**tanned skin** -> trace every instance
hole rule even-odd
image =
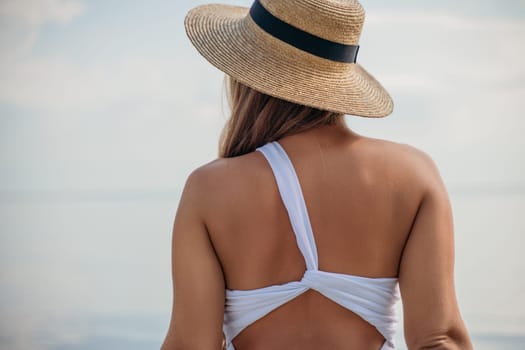
[[[472,349],[472,345],[457,304],[454,283],[454,236],[452,212],[447,192],[436,165],[428,155],[411,146],[362,136],[351,131],[342,117],[335,125],[320,127],[278,140],[291,159],[300,181],[318,250],[320,270],[370,277],[398,277],[403,304],[405,337],[409,349]],[[221,350],[223,341],[222,327],[224,311],[225,288],[246,290],[300,280],[305,270],[305,263],[296,243],[290,222],[268,162],[259,151],[237,157],[217,159],[194,170],[187,179],[174,220],[172,252],[174,298],[171,322],[161,350]],[[300,350],[339,349],[379,350],[385,339],[375,328],[355,314],[314,291],[310,290],[275,310],[242,331],[233,341],[236,350]]]

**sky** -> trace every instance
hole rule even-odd
[[[194,50],[184,33],[183,18],[190,8],[208,1],[128,0],[1,0],[0,13],[0,312],[10,318],[0,319],[0,347],[6,344],[2,326],[17,334],[14,349],[62,349],[30,344],[28,334],[40,338],[43,327],[74,330],[56,335],[62,339],[79,339],[73,315],[87,314],[83,324],[104,334],[111,323],[136,325],[128,315],[148,316],[148,310],[167,316],[170,301],[169,252],[170,227],[180,190],[192,170],[216,158],[219,133],[227,118],[222,95],[223,76]],[[520,248],[525,227],[521,220],[525,191],[525,117],[525,0],[401,0],[362,0],[366,16],[358,61],[390,91],[395,105],[393,115],[379,120],[347,116],[347,124],[361,134],[410,144],[428,153],[435,161],[452,196],[458,231],[458,290],[474,330],[494,330],[489,321],[500,322],[500,328],[525,335],[520,304],[507,305],[509,300],[523,303],[524,284],[514,277],[525,270]],[[92,319],[91,310],[112,315],[108,320]],[[230,4],[249,6],[251,1],[228,1]],[[166,325],[157,318],[151,322],[163,330]],[[485,284],[486,273],[493,275],[492,284]],[[89,343],[85,348],[106,349]],[[495,297],[486,303],[487,294]]]
[[[222,74],[200,57],[185,38],[182,21],[188,9],[203,2],[197,1],[154,1],[7,0],[0,4],[0,189],[6,191],[51,190],[122,190],[179,188],[189,170],[215,157],[218,134],[226,118],[221,99]],[[522,63],[525,51],[525,3],[521,1],[486,1],[400,1],[394,5],[387,1],[362,1],[368,15],[361,40],[360,63],[390,90],[395,102],[395,113],[382,121],[348,117],[348,125],[370,135],[413,144],[435,157],[449,185],[463,188],[469,186],[523,187],[523,140],[524,120],[521,115],[525,102],[525,67]],[[250,5],[250,1],[235,1],[231,4]]]

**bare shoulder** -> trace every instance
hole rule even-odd
[[[369,147],[375,150],[375,151],[384,153],[390,157],[394,157],[397,161],[402,160],[417,163],[421,163],[429,165],[433,165],[433,161],[429,154],[420,149],[408,144],[384,139],[360,136],[360,139]]]
[[[201,189],[205,191],[211,189],[208,187],[217,182],[219,176],[224,173],[227,168],[229,163],[228,161],[229,159],[218,158],[211,161],[201,165],[191,171],[186,180],[185,188],[189,187],[190,188]]]
[[[194,169],[187,178],[190,179],[201,184],[208,184],[212,185],[218,182],[225,183],[221,180],[228,180],[233,176],[237,175],[249,168],[258,161],[255,151],[247,154],[235,157],[227,158],[217,158],[206,163]]]
[[[252,152],[241,156],[229,158],[217,158],[195,168],[188,176],[184,187],[184,191],[190,192],[203,199],[205,203],[212,204],[214,198],[220,199],[234,194],[242,189],[245,182],[254,180],[258,173],[257,170],[261,163],[261,159],[257,157],[256,152]]]
[[[391,166],[397,170],[402,175],[413,180],[429,185],[441,183],[441,176],[437,165],[433,158],[426,152],[414,146],[408,144],[382,139],[360,136],[360,140],[366,149],[366,153],[372,155],[381,162]]]

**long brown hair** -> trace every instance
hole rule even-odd
[[[257,91],[226,75],[225,80],[226,95],[231,110],[231,114],[222,131],[219,143],[219,157],[234,157],[254,151],[258,147],[291,134],[298,133],[322,125],[335,123],[342,114],[309,107],[279,99]]]

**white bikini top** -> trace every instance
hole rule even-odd
[[[338,304],[350,310],[375,327],[384,336],[385,340],[381,350],[394,349],[393,337],[395,332],[397,322],[395,312],[395,305],[399,299],[398,278],[371,278],[345,274],[322,271],[318,270],[318,259],[316,245],[299,181],[292,163],[284,149],[278,142],[274,141],[266,144],[256,149],[264,154],[270,165],[275,177],[282,200],[287,210],[298,246],[306,262],[306,270],[301,280],[250,290],[232,290],[226,289],[225,311],[223,329],[228,350],[235,350],[232,341],[241,331],[256,321],[280,306],[310,289],[315,290]]]

